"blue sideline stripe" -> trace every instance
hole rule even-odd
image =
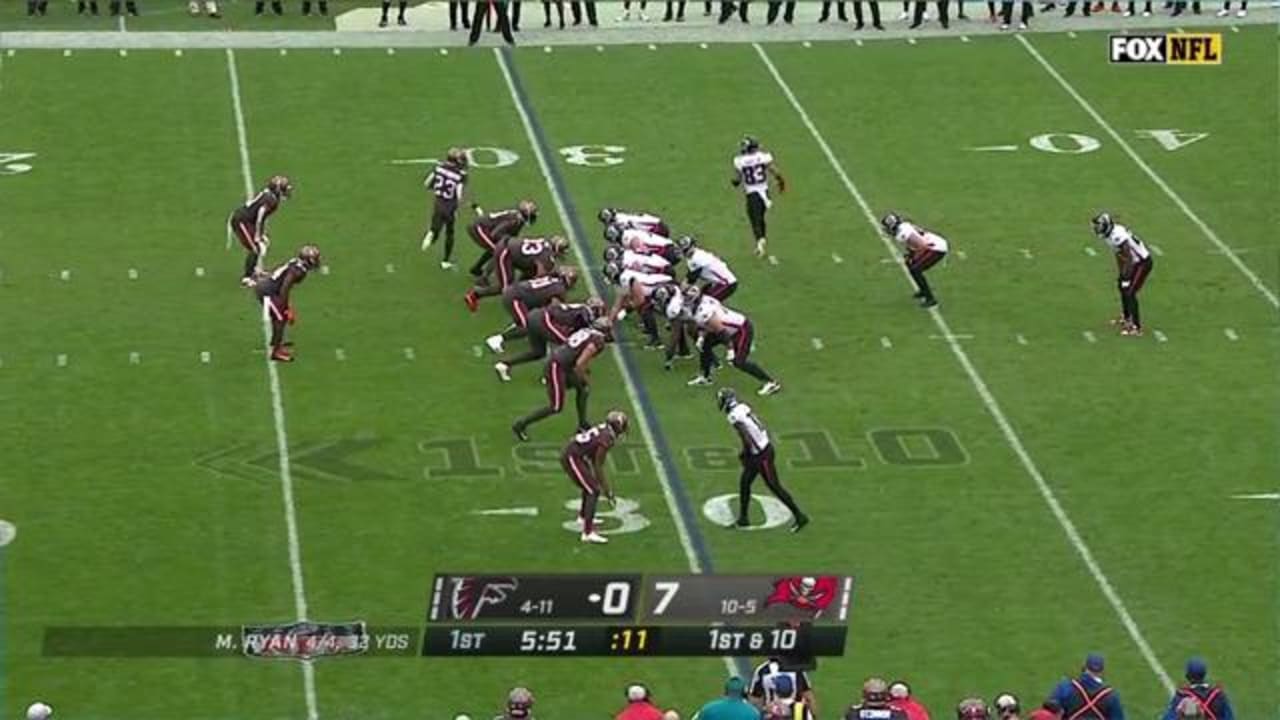
[[[670,479],[678,510],[685,521],[685,525],[696,555],[704,573],[714,573],[714,565],[705,541],[697,525],[697,516],[675,463],[671,460],[672,454],[637,367],[631,346],[620,342],[615,344],[615,352],[619,352],[626,372],[633,379],[640,410],[650,426],[658,457]],[[534,135],[541,150],[549,160],[548,165],[552,185],[568,213],[573,239],[590,265],[587,269],[594,276],[600,288],[610,288],[591,259],[595,253],[586,243],[586,236],[575,205],[555,161],[558,155],[552,152],[537,114],[525,89],[512,52],[504,47],[502,53],[510,71],[516,95],[528,114]],[[735,658],[735,663],[743,679],[749,679],[751,667],[745,658]],[[620,332],[620,340],[625,338]]]

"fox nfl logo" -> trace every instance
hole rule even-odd
[[[1109,36],[1109,59],[1110,63],[1176,65],[1221,65],[1223,52],[1222,35],[1218,33],[1168,33],[1164,34],[1130,34]]]

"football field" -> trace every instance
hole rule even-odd
[[[848,647],[813,674],[823,717],[835,717],[869,674],[906,678],[940,718],[964,695],[1013,691],[1033,706],[1090,651],[1101,651],[1131,718],[1157,718],[1189,655],[1204,655],[1243,720],[1275,718],[1280,707],[1277,386],[1277,51],[1273,26],[1225,32],[1225,63],[1210,67],[1108,66],[1103,32],[869,42],[471,49],[219,50],[20,50],[0,53],[0,492],[0,519],[17,531],[1,550],[0,715],[16,717],[37,698],[65,717],[95,720],[492,717],[513,684],[531,686],[544,719],[602,718],[619,708],[625,684],[640,680],[685,717],[716,694],[732,660],[363,657],[306,663],[197,656],[165,645],[172,629],[311,620],[422,628],[435,572],[849,573],[856,577]],[[470,198],[492,210],[529,196],[542,207],[534,233],[567,235],[597,273],[603,244],[595,214],[603,206],[654,210],[730,262],[742,285],[730,303],[756,324],[755,358],[784,383],[781,394],[755,398],[756,381],[726,366],[711,388],[685,386],[697,369],[687,360],[669,371],[629,333],[594,366],[590,414],[626,409],[633,428],[609,464],[621,503],[606,519],[608,546],[581,545],[572,524],[578,496],[555,459],[575,427],[571,406],[516,444],[508,426],[546,398],[533,363],[500,384],[482,339],[507,324],[498,302],[469,314],[461,299],[477,249],[459,225],[460,271],[441,271],[438,248],[419,250],[430,206],[421,178],[450,145],[471,148]],[[295,364],[266,361],[260,310],[237,284],[244,255],[225,238],[227,213],[274,173],[289,174],[297,190],[270,222],[272,264],[309,242],[320,245],[327,267],[296,290]],[[725,527],[737,488],[737,439],[713,403],[719,384],[746,395],[777,438],[781,475],[814,522],[794,536],[781,518],[750,532]],[[1156,253],[1154,274],[1141,295],[1146,336],[1118,337],[1115,263],[1088,223],[1103,208],[1137,231]],[[743,132],[759,137],[789,181],[769,213],[770,258],[757,260],[729,161]],[[947,236],[953,252],[929,274],[941,305],[924,311],[874,219],[894,209]],[[66,639],[120,626],[144,626],[125,657],[68,657]],[[778,511],[767,499],[753,505],[758,525]]]

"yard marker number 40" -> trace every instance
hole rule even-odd
[[[1037,135],[1029,139],[1029,145],[1035,149],[1056,154],[1086,154],[1102,148],[1102,141],[1092,136],[1077,133],[1055,132]],[[1210,133],[1182,131],[1175,129],[1141,129],[1134,132],[1139,138],[1154,140],[1166,151],[1177,151],[1207,137]]]
[[[28,160],[35,157],[37,153],[14,153],[0,152],[0,175],[13,175],[22,174],[28,172],[32,169],[32,165],[22,161]]]

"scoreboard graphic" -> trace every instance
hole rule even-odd
[[[564,575],[490,574],[440,574],[434,578],[421,653],[428,656],[610,655],[629,656],[763,655],[802,658],[843,654],[854,578],[846,575],[643,575],[635,574]]]

